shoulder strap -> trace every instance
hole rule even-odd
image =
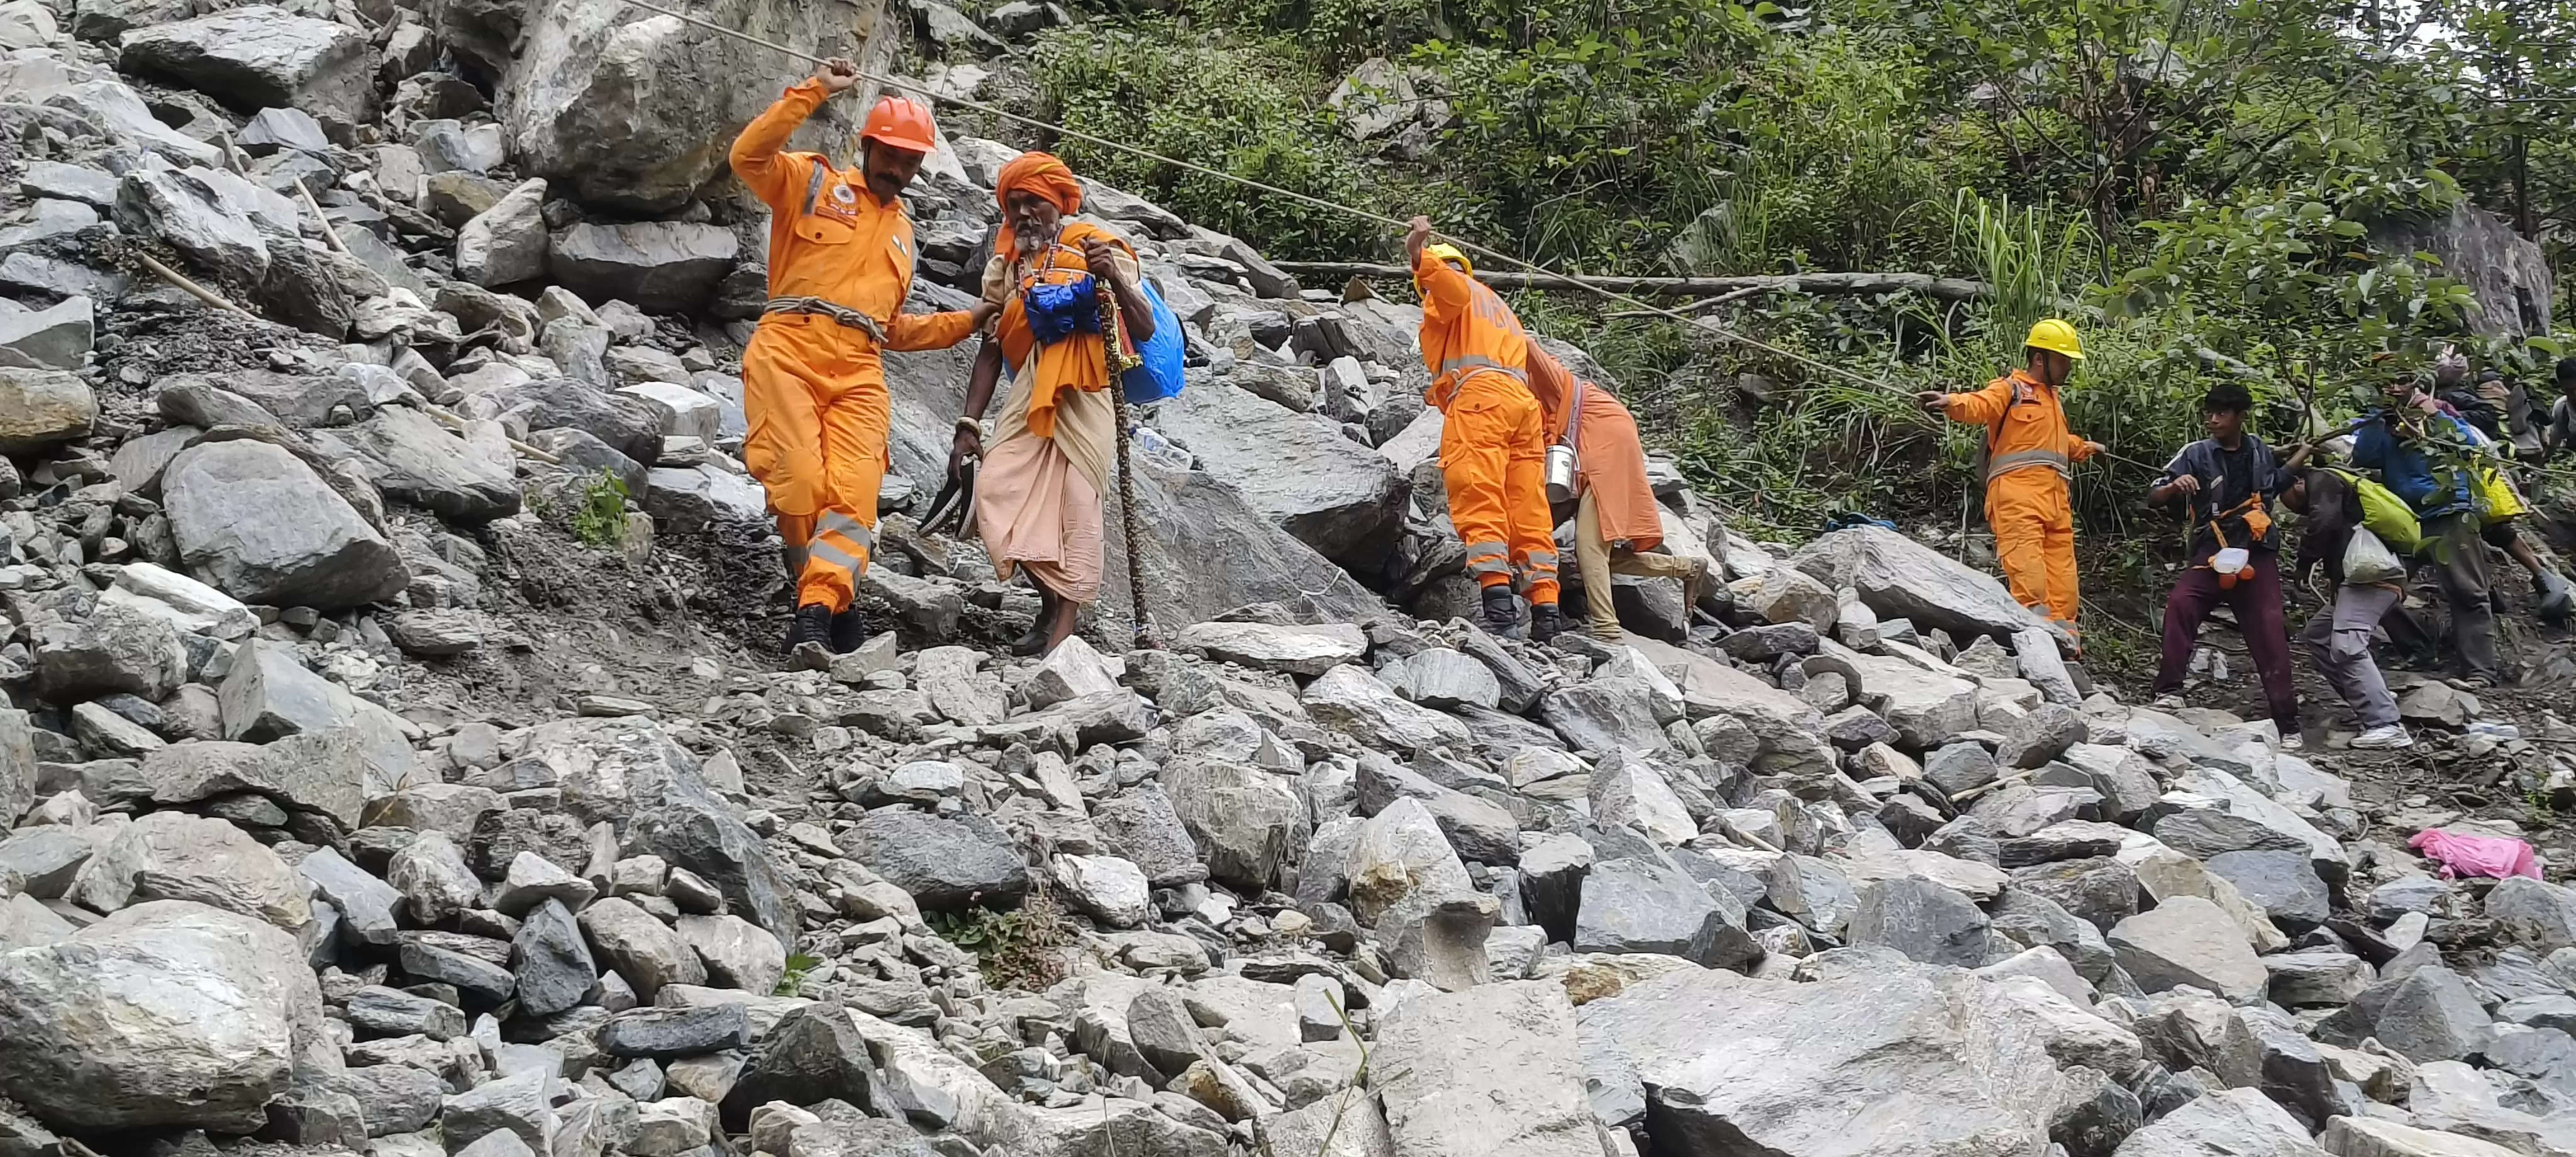
[[[809,179],[802,206],[802,215],[811,215],[816,207],[819,193],[829,165],[818,155],[812,163]]]

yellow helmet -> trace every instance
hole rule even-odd
[[[2026,348],[2035,348],[2063,354],[2071,360],[2081,360],[2085,357],[2078,334],[2068,322],[2054,318],[2046,318],[2034,324],[2025,342]]]
[[[1424,252],[1440,260],[1457,264],[1465,272],[1473,274],[1473,264],[1458,247],[1447,243],[1433,243],[1424,246]]]

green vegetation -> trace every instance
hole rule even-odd
[[[803,988],[811,971],[824,963],[821,958],[806,953],[791,953],[786,960],[786,971],[772,995],[783,997],[798,997],[803,995]]]
[[[581,492],[580,500],[571,512],[571,526],[576,539],[584,545],[596,548],[615,549],[623,545],[626,528],[625,505],[630,493],[623,480],[613,472],[603,469]]]
[[[1040,40],[1023,100],[1033,113],[1389,217],[1429,211],[1446,230],[1566,271],[1639,274],[1900,270],[1983,279],[1993,298],[1962,306],[1910,298],[1755,296],[1710,311],[1712,321],[1865,378],[1867,386],[1685,326],[1570,295],[1519,294],[1513,302],[1533,328],[1580,340],[1601,359],[1657,442],[1683,450],[1686,470],[1754,529],[1810,530],[1842,508],[1919,518],[1974,514],[1976,435],[1918,418],[1905,394],[1981,384],[2012,364],[2028,321],[2055,313],[2077,321],[2090,352],[2068,401],[2076,429],[2111,446],[2117,460],[2082,475],[2076,497],[2089,527],[2122,527],[2150,473],[2199,427],[2192,403],[2215,379],[2241,376],[2269,406],[2263,432],[2290,441],[2304,420],[2349,412],[2374,375],[2417,372],[2443,342],[2458,341],[2491,364],[2520,369],[2559,351],[2467,341],[2470,294],[2432,255],[2380,248],[2375,230],[2477,204],[2556,253],[2576,204],[2576,2],[2556,0],[1815,0],[1803,7],[1715,0],[1179,0],[1162,14],[1109,10]],[[1385,259],[1394,253],[1392,229],[1068,140],[1075,167],[1290,259]],[[1374,57],[1411,70],[1415,88],[1450,115],[1403,150],[1353,141],[1328,97],[1352,68]]]
[[[1033,888],[1016,909],[1006,912],[974,907],[955,912],[925,914],[924,919],[936,934],[979,957],[981,974],[990,988],[1041,992],[1064,978],[1067,968],[1065,949],[1073,940],[1072,927],[1050,889],[1040,886]]]

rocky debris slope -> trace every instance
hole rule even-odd
[[[1148,416],[1167,441],[1138,475],[1149,605],[1168,650],[1072,643],[1044,661],[1002,660],[973,645],[1024,626],[1035,599],[994,582],[975,544],[920,534],[907,519],[941,469],[968,353],[898,354],[883,543],[864,601],[889,630],[821,672],[767,673],[710,633],[665,684],[609,646],[625,609],[690,630],[760,622],[778,582],[759,491],[742,469],[738,349],[761,293],[762,216],[721,178],[720,151],[773,63],[606,3],[185,5],[17,0],[0,22],[0,664],[0,1154],[160,1157],[276,1146],[381,1157],[1090,1157],[1860,1154],[2558,1154],[2576,1151],[2576,896],[2542,880],[2445,881],[2397,840],[2453,816],[2373,803],[2254,723],[2125,707],[1988,578],[1892,531],[1849,529],[1794,550],[1730,538],[1706,504],[1660,470],[1668,543],[1731,579],[1686,608],[1677,582],[1621,582],[1632,645],[1533,645],[1482,633],[1439,494],[1408,305],[1303,289],[1246,246],[1100,185],[1087,210],[1134,241],[1192,339],[1191,390]],[[924,309],[957,304],[980,264],[1002,143],[959,138],[915,187]],[[2473,724],[2477,702],[2427,683],[2408,708],[2517,790],[2558,791],[2576,771],[2542,744]],[[973,19],[913,0],[936,84],[971,87],[974,59],[1063,15],[1025,2]],[[707,13],[814,50],[850,50],[822,9],[730,0]],[[127,260],[167,261],[249,312],[211,308]],[[537,669],[567,650],[590,668],[559,695]],[[1129,639],[1121,587],[1090,638]]]

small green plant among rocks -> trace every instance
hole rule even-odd
[[[626,528],[625,505],[630,493],[624,481],[613,472],[604,469],[584,489],[572,515],[572,528],[576,539],[585,545],[605,549],[615,549],[623,545]]]
[[[1071,940],[1071,931],[1061,906],[1049,889],[1034,888],[1016,910],[1003,912],[977,907],[958,912],[925,914],[925,921],[944,939],[977,955],[985,981],[993,988],[1041,992],[1063,979],[1067,970],[1062,950]]]

